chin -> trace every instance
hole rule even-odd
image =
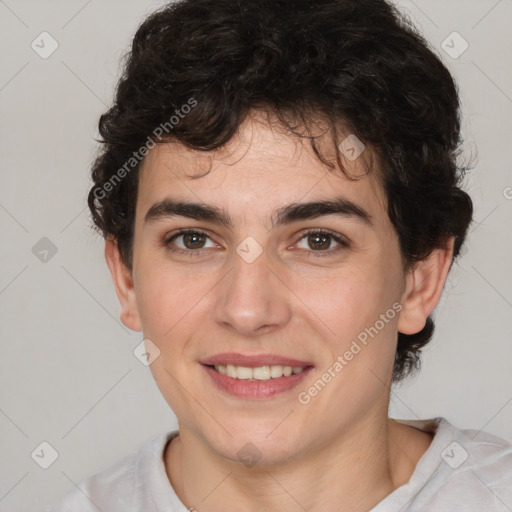
[[[248,467],[272,465],[285,463],[296,456],[299,443],[294,441],[285,430],[278,434],[277,432],[269,434],[275,426],[275,422],[271,429],[266,429],[257,428],[252,430],[248,428],[237,433],[231,431],[232,437],[228,435],[222,435],[222,439],[213,440],[208,440],[215,451],[221,456],[231,461],[239,462]]]

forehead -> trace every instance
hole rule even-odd
[[[215,205],[232,212],[235,220],[244,220],[268,217],[281,206],[293,203],[342,198],[359,205],[373,216],[381,217],[385,210],[386,200],[378,179],[378,170],[375,162],[369,174],[368,167],[373,156],[368,148],[356,159],[351,161],[340,152],[341,162],[351,176],[358,176],[357,180],[349,180],[336,164],[334,143],[332,138],[326,137],[317,139],[317,146],[322,155],[334,164],[334,169],[327,166],[316,156],[308,138],[298,138],[257,119],[249,117],[241,126],[237,134],[222,148],[209,152],[193,150],[180,143],[174,142],[158,145],[149,151],[140,170],[137,208],[139,216],[144,215],[152,205],[167,198],[175,200]]]

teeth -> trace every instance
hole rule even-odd
[[[226,367],[226,374],[228,377],[237,378],[237,369],[234,365],[228,364]]]
[[[253,378],[253,372],[251,368],[241,367],[234,367],[236,373],[235,373],[237,378],[244,379],[249,379]]]
[[[251,370],[251,368],[246,368],[246,370],[249,370],[248,374],[252,373],[252,377],[257,380],[270,380],[271,376],[270,366],[265,366],[261,367],[256,367]],[[237,367],[238,378],[244,378],[244,373],[240,373],[243,367]]]
[[[266,380],[288,376],[301,373],[304,369],[303,367],[295,367],[278,365],[264,366],[251,368],[251,367],[236,366],[231,364],[226,365],[214,365],[215,370],[224,375],[242,380]]]
[[[270,377],[273,378],[278,378],[282,376],[283,374],[283,367],[279,365],[273,365],[275,366],[270,366]]]

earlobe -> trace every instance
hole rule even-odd
[[[450,268],[453,256],[453,246],[454,240],[452,236],[445,247],[436,249],[424,260],[418,262],[414,268],[407,274],[405,290],[402,299],[402,309],[398,324],[398,332],[405,334],[415,334],[421,331],[424,327],[428,317],[438,303]]]
[[[136,331],[141,331],[142,329],[131,271],[127,267],[122,260],[118,245],[115,239],[109,237],[106,241],[105,248],[105,258],[113,279],[115,288],[121,307],[120,320],[130,329]]]

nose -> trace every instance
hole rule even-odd
[[[284,327],[291,320],[291,308],[290,304],[291,292],[287,287],[282,277],[271,267],[271,263],[264,252],[254,261],[250,263],[235,253],[232,259],[233,263],[228,273],[216,289],[217,294],[213,308],[214,319],[217,324],[232,330],[245,337],[254,337],[269,333]]]

